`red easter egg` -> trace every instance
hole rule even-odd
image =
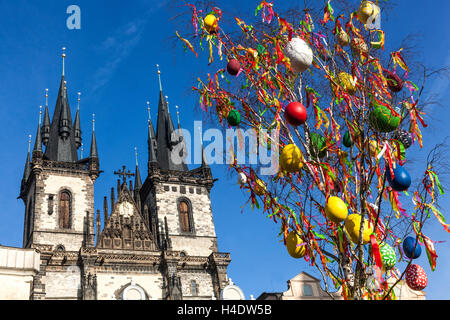
[[[422,267],[416,264],[411,264],[406,271],[405,278],[406,276],[406,282],[409,287],[413,290],[417,290],[417,291],[425,289],[427,285],[428,281],[427,276],[425,272]]]
[[[286,107],[285,112],[285,117],[288,123],[292,125],[293,126],[297,126],[301,125],[305,123],[307,119],[307,111],[306,109],[301,103],[297,102],[292,102]]]
[[[230,75],[236,76],[239,72],[241,68],[240,62],[239,61],[235,59],[231,59],[228,64],[227,66],[227,70]]]

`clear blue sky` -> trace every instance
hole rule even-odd
[[[138,146],[141,172],[145,176],[147,159],[146,148],[147,116],[146,101],[150,100],[153,109],[152,118],[156,119],[158,88],[155,65],[160,64],[163,75],[164,94],[168,95],[172,108],[178,103],[181,109],[183,127],[193,131],[193,121],[203,119],[198,110],[198,98],[190,91],[197,77],[216,70],[208,69],[206,60],[195,59],[178,46],[175,50],[167,39],[175,34],[175,25],[169,20],[173,15],[164,2],[103,0],[51,1],[0,0],[0,137],[2,168],[0,191],[0,241],[2,245],[22,247],[24,208],[22,201],[17,199],[25,160],[29,134],[35,135],[38,119],[39,105],[44,105],[44,88],[50,89],[49,107],[52,115],[61,74],[61,47],[67,46],[66,76],[72,112],[75,112],[77,92],[82,91],[81,114],[85,153],[89,149],[92,113],[96,113],[96,134],[103,173],[95,185],[95,207],[101,209],[103,205],[103,195],[110,195],[110,188],[116,185],[116,177],[111,173],[124,165],[134,169],[134,147]],[[263,292],[286,291],[286,281],[303,270],[320,278],[319,273],[305,263],[289,257],[283,245],[277,238],[280,226],[265,218],[261,212],[240,208],[247,200],[247,194],[239,189],[234,176],[230,177],[225,166],[212,166],[214,176],[219,179],[211,194],[219,250],[231,253],[232,261],[227,272],[233,281],[242,288],[247,297],[252,293],[256,297]],[[382,26],[387,33],[387,42],[397,46],[407,34],[416,33],[421,35],[421,49],[424,63],[431,66],[449,65],[448,15],[450,2],[442,0],[429,1],[401,1]],[[439,256],[436,272],[432,273],[424,254],[418,261],[429,275],[428,299],[450,299],[448,288],[450,281],[450,253],[449,237],[435,221],[424,232],[434,240],[447,242],[435,245]],[[433,128],[423,132],[426,149],[450,134],[450,127],[447,122],[448,81],[436,80],[429,83],[429,93],[440,94],[444,106],[431,109],[433,120],[427,119]],[[66,8],[72,4],[80,5],[82,14],[82,29],[77,32],[66,29]],[[259,1],[240,1],[238,10],[254,11]],[[448,218],[449,198],[448,194],[443,198],[442,211]],[[276,1],[278,6],[288,6],[292,1]]]

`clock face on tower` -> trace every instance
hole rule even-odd
[[[121,203],[120,203],[118,208],[119,214],[119,215],[123,215],[125,217],[131,217],[129,216],[133,215],[133,206],[131,203],[127,202],[123,202]]]

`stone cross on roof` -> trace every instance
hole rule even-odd
[[[121,170],[117,171],[114,171],[114,174],[122,177],[124,183],[126,183],[126,179],[129,177],[131,177],[135,176],[135,174],[130,172],[131,171],[126,172],[126,166],[121,167],[123,168],[121,172]]]

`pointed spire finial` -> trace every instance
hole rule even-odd
[[[138,165],[138,156],[137,147],[134,148],[135,152],[136,164],[137,167]]]
[[[29,135],[28,148],[28,153],[32,152],[31,151],[31,145],[32,139],[32,135]]]
[[[81,98],[81,92],[78,92],[78,98],[77,102],[78,100],[77,111],[79,111]]]
[[[149,125],[150,125],[151,117],[151,112],[150,103],[148,100],[147,102],[148,118]]]
[[[178,125],[178,129],[182,128],[181,127],[180,124],[179,109],[178,105],[176,105],[176,110]]]
[[[63,47],[62,50],[63,51],[62,55],[63,61],[62,60],[63,64],[62,75],[65,76],[65,64],[66,52],[65,54],[66,47]]]
[[[93,128],[94,133],[95,131],[95,113],[91,116],[93,116],[92,120]]]
[[[83,158],[84,145],[85,144],[81,143],[80,158],[80,159],[84,159]]]
[[[162,91],[162,87],[161,76],[161,72],[159,66],[159,64],[157,64],[156,67],[157,67],[157,71],[159,80],[159,85],[161,93]]]
[[[167,109],[170,115],[169,101],[168,98],[169,100],[168,96],[165,96],[166,101],[167,105]]]
[[[48,107],[48,88],[44,90],[46,91],[45,96],[46,101],[45,104],[46,102],[45,106]]]
[[[39,117],[39,127],[41,127],[42,121],[42,106],[40,106]]]

